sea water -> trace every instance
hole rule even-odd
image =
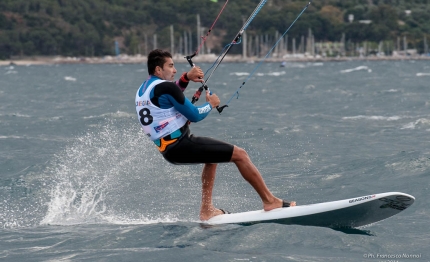
[[[352,198],[370,194],[397,191],[415,195],[416,201],[410,208],[391,218],[360,229],[339,231],[327,228],[271,224],[258,224],[250,226],[229,225],[206,228],[198,223],[201,194],[201,165],[175,166],[165,161],[141,130],[135,113],[134,100],[136,90],[148,76],[145,64],[83,64],[3,66],[0,70],[0,261],[383,261],[430,261],[429,205],[430,151],[429,143],[430,125],[430,62],[408,60],[402,61],[294,62],[281,67],[276,63],[223,63],[207,83],[211,90],[219,96],[222,104],[231,101],[221,115],[215,110],[202,122],[190,124],[195,135],[217,138],[237,145],[245,149],[262,174],[268,186],[275,195],[284,199],[297,201],[298,205]],[[214,191],[214,206],[234,212],[262,209],[262,203],[253,189],[241,176],[233,164],[219,164]],[[184,94],[191,98],[199,84],[191,83]],[[189,69],[186,63],[177,63],[178,75]],[[212,65],[200,64],[204,72]],[[203,95],[197,105],[205,102]]]

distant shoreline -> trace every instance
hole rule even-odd
[[[100,57],[62,57],[58,56],[54,57],[44,57],[40,56],[34,57],[16,58],[5,60],[0,60],[0,66],[15,65],[35,65],[58,64],[135,64],[146,63],[146,56],[137,55],[135,56],[121,55],[117,57],[110,56]],[[301,55],[291,56],[281,58],[267,58],[265,62],[279,63],[284,62],[332,62],[355,61],[388,61],[411,60],[430,60],[430,56],[378,56],[356,57],[313,57]],[[259,63],[263,58],[252,57],[244,58],[240,55],[231,55],[224,58],[223,62],[238,63]],[[217,56],[213,54],[207,55],[200,55],[193,58],[193,62],[198,63],[211,63],[217,60]],[[187,63],[187,61],[183,55],[175,55],[174,58],[175,63]]]

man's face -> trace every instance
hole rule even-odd
[[[157,76],[164,80],[173,81],[174,79],[174,77],[177,71],[174,66],[174,64],[172,58],[166,58],[166,62],[164,63],[163,68],[157,67],[156,70]]]

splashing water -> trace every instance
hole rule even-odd
[[[47,213],[40,224],[58,224],[62,225],[88,223],[126,223],[130,221],[134,223],[144,223],[150,221],[160,221],[160,214],[154,215],[148,202],[154,192],[148,189],[153,188],[156,181],[149,175],[173,173],[151,143],[135,125],[128,127],[112,120],[105,126],[101,127],[99,132],[90,132],[79,138],[70,146],[63,150],[61,154],[57,155],[53,165],[48,170],[48,177],[52,179],[50,191],[50,198]],[[161,220],[176,220],[170,215],[162,215]],[[149,218],[141,214],[145,211],[153,217]],[[182,168],[183,173],[187,173],[186,169]]]

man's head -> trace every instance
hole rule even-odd
[[[168,51],[164,51],[159,49],[155,49],[149,53],[147,60],[147,64],[148,70],[149,75],[154,75],[159,77],[164,80],[168,80],[173,81],[176,73],[177,72],[174,66],[172,56]]]

